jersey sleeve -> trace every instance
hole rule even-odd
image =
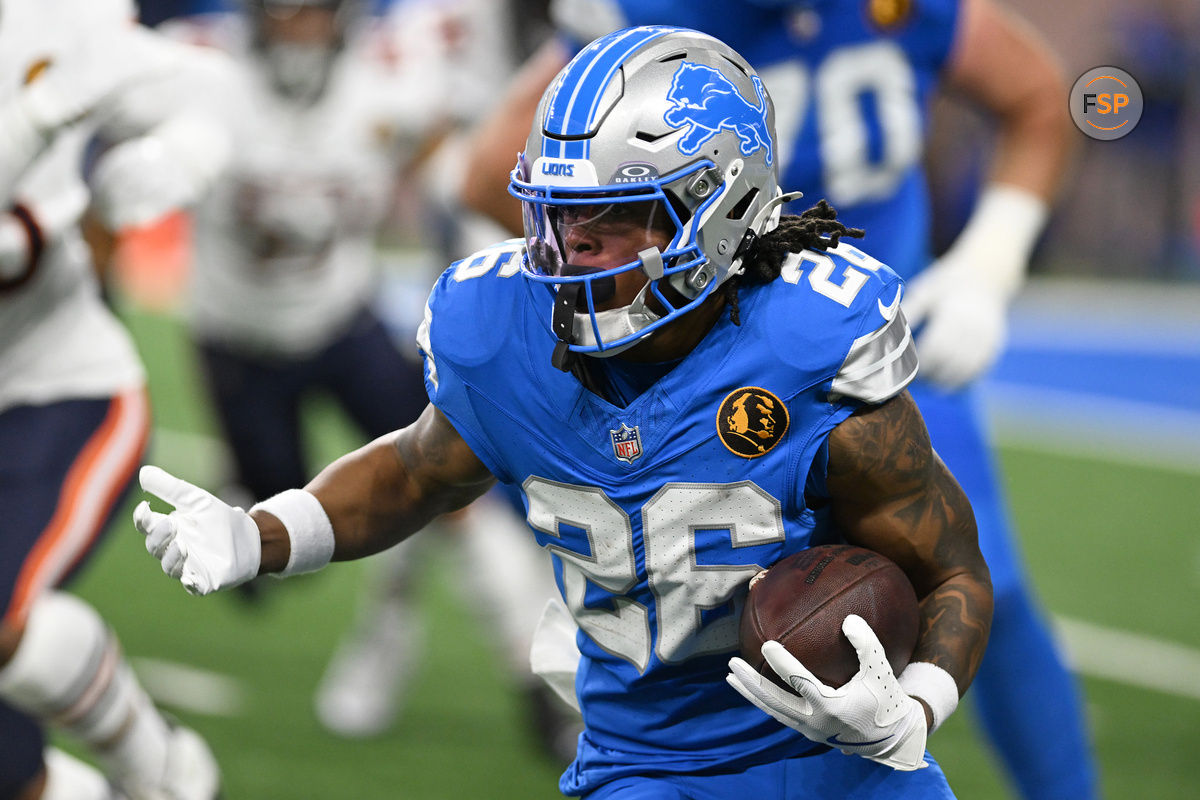
[[[870,404],[880,403],[900,393],[915,378],[918,368],[918,358],[911,331],[900,308],[904,287],[901,279],[881,263],[851,245],[842,243],[828,251],[840,255],[853,264],[870,269],[878,288],[862,313],[860,333],[852,340],[846,355],[831,382],[830,400],[846,398]]]
[[[844,362],[832,382],[831,399],[847,397],[869,403],[880,403],[898,394],[912,381],[917,371],[918,361],[911,331],[898,305],[904,288],[897,283],[893,303],[886,307],[880,302],[881,313],[886,309],[891,315],[877,328],[855,339]]]
[[[914,4],[913,18],[906,26],[900,36],[904,49],[914,61],[929,64],[936,73],[944,67],[954,47],[961,18],[961,0],[926,0]]]
[[[910,329],[900,309],[904,282],[890,267],[862,251],[844,242],[821,251],[805,250],[785,258],[767,322],[770,332],[764,333],[777,360],[794,372],[796,382],[817,402],[855,408],[864,403],[878,404],[901,392],[917,373],[917,356]]]
[[[500,482],[509,482],[508,472],[491,441],[490,431],[503,431],[512,427],[503,410],[496,406],[485,392],[475,386],[471,377],[487,372],[486,365],[495,361],[499,344],[505,340],[494,333],[512,328],[511,316],[518,303],[507,294],[522,289],[520,278],[512,276],[507,267],[520,243],[514,242],[484,251],[454,264],[444,272],[432,289],[417,336],[417,344],[424,360],[426,390],[432,404],[445,415],[475,454]]]

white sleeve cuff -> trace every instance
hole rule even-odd
[[[972,266],[972,275],[987,282],[1009,298],[1019,289],[1030,257],[1048,217],[1049,210],[1046,202],[1032,192],[1013,185],[994,183],[984,189],[968,222],[950,249],[958,256],[957,260]]]
[[[955,710],[959,701],[957,685],[951,675],[940,667],[928,662],[912,662],[905,667],[898,679],[901,688],[909,695],[924,701],[931,709],[933,720],[929,733],[935,731]]]
[[[320,501],[310,492],[300,489],[289,489],[253,506],[250,511],[262,510],[274,515],[282,522],[288,534],[290,543],[290,555],[286,567],[276,576],[284,577],[318,570],[329,563],[334,553],[335,541],[332,525]]]

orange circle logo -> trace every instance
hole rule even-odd
[[[1143,97],[1138,83],[1128,72],[1112,66],[1103,66],[1089,70],[1079,77],[1071,89],[1069,101],[1072,120],[1081,131],[1093,139],[1108,141],[1120,138],[1132,131],[1140,119],[1143,109]]]

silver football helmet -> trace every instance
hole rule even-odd
[[[543,96],[526,145],[511,176],[510,192],[523,202],[526,244],[525,277],[550,287],[554,294],[551,329],[559,341],[554,363],[565,369],[568,351],[604,357],[616,354],[699,304],[740,268],[746,244],[778,224],[781,203],[788,198],[778,189],[773,105],[758,75],[739,54],[715,38],[692,30],[659,25],[620,30],[591,43],[562,70]],[[635,260],[598,271],[568,263],[564,236],[581,216],[619,213],[626,203],[625,215],[664,224],[671,241],[664,248],[652,247],[639,252]],[[611,296],[614,276],[638,268],[650,279],[633,303],[615,310],[597,311],[597,303]]]

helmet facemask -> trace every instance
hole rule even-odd
[[[254,44],[273,87],[280,96],[304,105],[310,105],[318,101],[324,92],[336,62],[345,45],[349,28],[360,13],[360,0],[248,0],[247,4],[252,20]]]
[[[527,278],[553,288],[555,295],[552,330],[573,351],[601,357],[611,356],[628,349],[662,324],[701,303],[708,293],[691,290],[682,278],[704,264],[704,258],[690,233],[689,214],[671,194],[670,181],[640,183],[589,190],[561,189],[534,186],[514,175],[514,192],[523,198],[527,247],[524,268]],[[627,305],[611,307],[618,279],[627,284],[633,271],[646,282]]]

